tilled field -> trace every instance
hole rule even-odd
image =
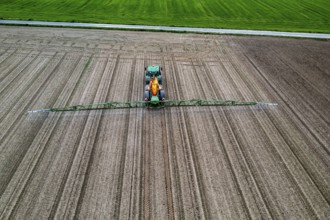
[[[325,41],[254,37],[248,37],[94,30],[12,27],[1,26],[0,34],[0,219],[168,219],[327,219],[330,215],[330,113],[330,41]],[[279,106],[263,107],[194,107],[186,108],[114,110],[28,114],[27,110],[111,101],[142,100],[144,85],[144,67],[151,64],[162,65],[164,70],[164,85],[169,99],[229,99],[277,102]]]

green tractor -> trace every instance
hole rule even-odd
[[[145,68],[145,78],[146,84],[144,94],[144,101],[149,102],[151,106],[156,106],[160,104],[160,101],[164,101],[165,99],[165,92],[162,86],[162,75],[161,70],[163,69],[159,66],[149,66]],[[156,86],[155,84],[153,88],[151,81],[155,81],[154,80],[156,81]]]

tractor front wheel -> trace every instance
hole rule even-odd
[[[149,91],[145,91],[144,94],[144,101],[150,101],[150,92]]]
[[[160,99],[161,101],[165,100],[165,91],[164,90],[160,90]]]

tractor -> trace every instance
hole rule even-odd
[[[145,68],[145,78],[146,84],[144,94],[144,101],[150,102],[151,103],[149,104],[154,106],[159,105],[160,101],[164,101],[165,99],[165,92],[162,85],[162,76],[161,72],[162,68],[158,66],[149,66]]]

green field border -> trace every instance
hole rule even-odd
[[[9,20],[19,20],[42,21],[116,24],[185,27],[259,30],[316,33],[330,33],[330,1],[326,0],[217,0],[107,0],[2,0],[0,4],[0,19]]]
[[[264,37],[281,38],[302,39],[311,39],[321,41],[329,41],[330,39],[330,38],[308,37],[304,37],[298,36],[300,37],[292,36],[287,36],[265,35],[248,34],[230,33],[221,33],[201,32],[197,32],[181,30],[169,30],[149,29],[139,28],[133,29],[121,28],[93,27],[86,27],[64,26],[42,25],[19,24],[0,24],[0,26],[10,26],[37,27],[45,27],[63,29],[61,28],[74,29],[81,29],[102,30],[111,30],[126,31],[147,32],[159,32],[170,33],[191,34],[213,35],[241,36],[246,37]],[[301,32],[296,32],[299,33],[303,33]]]

